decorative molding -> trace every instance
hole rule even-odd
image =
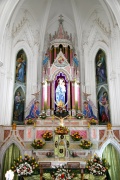
[[[12,36],[15,37],[21,30],[28,20],[27,17],[27,9],[26,11],[25,9],[24,14],[22,18],[19,23],[15,26],[13,24],[12,32]]]

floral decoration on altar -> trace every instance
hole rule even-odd
[[[61,135],[65,135],[69,133],[69,129],[66,127],[62,126],[58,126],[57,128],[56,126],[55,132],[56,134]]]
[[[29,125],[33,125],[35,122],[35,118],[30,118],[25,120],[25,124]]]
[[[80,147],[84,149],[90,149],[92,146],[92,142],[88,140],[82,140],[80,143]]]
[[[53,137],[53,136],[52,132],[48,131],[45,131],[42,135],[42,136],[45,140],[46,141],[50,141]]]
[[[78,141],[82,139],[82,136],[78,133],[80,132],[75,131],[77,132],[73,132],[71,136],[71,137],[74,141]]]
[[[101,176],[106,175],[106,172],[110,167],[109,163],[107,162],[105,158],[101,159],[101,158],[95,155],[93,158],[93,159],[87,161],[85,169],[86,172],[94,175],[95,176]]]
[[[35,148],[33,149],[42,149],[45,144],[45,141],[44,143],[42,139],[37,139],[39,140],[33,140],[35,141],[31,144],[32,146],[33,147]]]
[[[47,117],[45,112],[43,112],[38,116],[42,119],[46,119],[46,117]]]
[[[39,173],[38,163],[36,162],[34,157],[31,157],[27,155],[25,155],[23,160],[21,156],[16,160],[14,160],[14,163],[11,168],[13,172],[17,174],[19,176],[28,176],[36,174],[40,174]]]
[[[89,123],[92,125],[95,125],[99,122],[98,121],[94,119],[90,119]]]
[[[83,114],[79,113],[77,113],[75,117],[78,119],[82,119],[83,118]]]
[[[64,167],[66,166],[59,166],[59,168],[58,166],[54,172],[53,170],[52,177],[53,179],[58,180],[70,180],[74,178],[75,176],[74,172],[71,172],[73,171],[66,168]]]

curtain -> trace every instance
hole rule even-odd
[[[105,149],[103,153],[103,158],[107,158],[105,159],[109,162],[110,166],[109,170],[108,170],[111,180],[116,180],[120,179],[120,154],[115,148],[113,145],[109,144]]]
[[[13,163],[14,163],[14,159],[15,159],[19,158],[20,154],[20,151],[18,147],[14,144],[12,144],[6,151],[4,157],[3,163],[2,176],[2,180],[5,180],[5,177],[6,171],[10,170]],[[17,175],[14,175],[14,180],[18,180],[18,179]]]

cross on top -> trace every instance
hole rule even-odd
[[[61,14],[59,17],[59,21],[61,25],[64,20],[62,19],[63,17]]]

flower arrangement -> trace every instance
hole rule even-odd
[[[25,155],[23,160],[21,156],[16,160],[14,160],[14,163],[11,168],[13,172],[17,174],[19,176],[29,176],[35,174],[39,174],[39,171],[38,164],[35,160],[34,157],[30,157],[27,155]]]
[[[52,176],[54,179],[65,180],[69,180],[74,178],[75,176],[74,172],[73,174],[72,171],[65,168],[65,166],[60,166],[56,168],[58,169],[57,170],[53,172]]]
[[[55,154],[52,152],[47,152],[46,155],[47,157],[51,157]]]
[[[93,119],[92,119],[88,122],[92,125],[96,125],[97,124],[97,120]]]
[[[93,146],[92,145],[91,141],[86,140],[82,140],[80,143],[80,147],[84,149],[91,149],[89,148]]]
[[[87,161],[85,169],[86,172],[92,174],[96,176],[101,176],[106,174],[106,172],[110,167],[109,163],[107,162],[105,158],[102,159],[95,155],[93,158],[93,159]]]
[[[42,112],[39,117],[42,119],[46,119],[46,117],[47,117],[45,112]]]
[[[42,136],[46,141],[50,141],[53,137],[53,136],[52,132],[48,131],[45,131],[42,135]]]
[[[74,132],[71,136],[71,137],[74,141],[78,141],[82,139],[82,136],[80,136],[79,132]]]
[[[83,117],[84,116],[80,113],[77,113],[75,117],[78,119],[82,119]]]
[[[32,146],[33,147],[35,148],[33,149],[41,149],[45,144],[46,143],[41,140],[43,139],[39,139],[37,140],[33,140],[35,141],[31,144]]]
[[[59,135],[64,135],[69,133],[69,129],[66,127],[62,126],[58,126],[57,128],[56,126],[55,133]]]
[[[33,118],[28,118],[30,119],[25,119],[25,124],[29,125],[33,125],[35,123],[35,119]]]

